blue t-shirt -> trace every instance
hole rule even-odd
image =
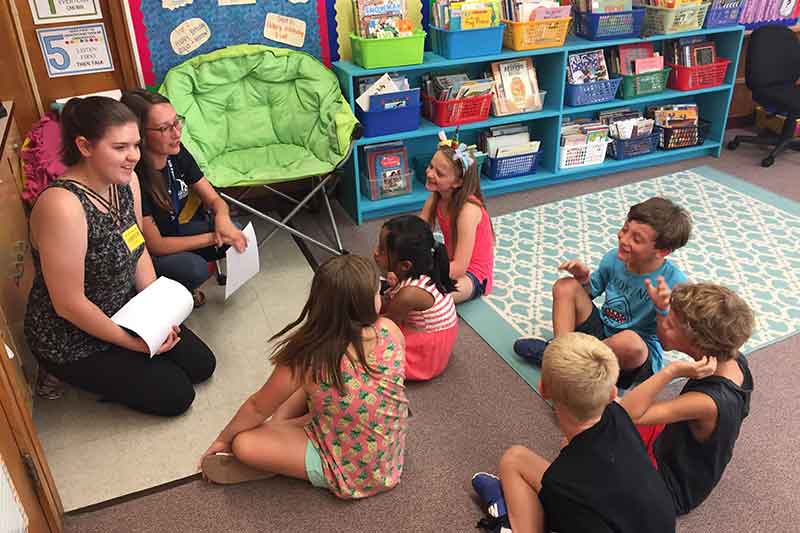
[[[637,274],[627,271],[625,265],[617,256],[617,249],[613,249],[604,256],[598,267],[590,276],[591,298],[593,299],[605,292],[606,298],[600,312],[606,335],[610,336],[627,329],[632,330],[641,336],[651,349],[651,353],[656,357],[652,360],[654,372],[661,368],[660,347],[656,335],[656,318],[655,307],[647,291],[644,281],[648,277],[654,286],[658,284],[658,277],[662,275],[669,287],[688,281],[686,275],[667,259],[658,270],[645,274]],[[658,343],[658,353],[654,354],[651,346],[653,342]]]

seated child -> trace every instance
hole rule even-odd
[[[669,286],[686,281],[686,275],[665,257],[687,243],[691,232],[691,219],[686,211],[665,198],[655,197],[631,207],[624,225],[618,233],[618,248],[608,252],[593,273],[578,260],[566,261],[559,266],[559,270],[566,270],[572,276],[559,279],[554,285],[552,319],[555,338],[572,331],[587,333],[603,340],[617,356],[621,368],[619,386],[625,389],[644,380],[662,367],[663,350],[656,335],[656,310],[642,284],[644,279],[656,280],[658,276],[663,276]],[[532,338],[517,340],[514,345],[514,352],[537,365],[541,364],[541,356],[548,341]],[[592,300],[605,292],[605,301],[600,311]]]
[[[377,264],[391,279],[393,286],[386,294],[383,308],[381,313],[398,324],[406,339],[406,380],[429,380],[443,372],[449,361],[458,332],[458,319],[451,294],[455,289],[455,282],[449,278],[449,262],[446,250],[442,244],[435,241],[429,225],[419,217],[411,215],[394,218],[383,224],[374,256]]]
[[[483,520],[478,525],[490,531],[519,533],[549,531],[564,533],[591,532],[640,533],[675,532],[675,514],[669,493],[650,463],[635,426],[623,408],[615,402],[618,361],[608,346],[593,337],[580,333],[568,333],[553,340],[544,352],[540,389],[543,398],[552,400],[556,419],[566,442],[556,459],[551,463],[528,448],[515,446],[506,451],[500,462],[500,479],[482,472],[473,476],[473,486],[487,508],[491,518]]]
[[[453,295],[454,302],[459,303],[471,300],[490,293],[492,288],[494,261],[494,236],[491,223],[480,188],[480,175],[474,154],[466,145],[453,141],[447,141],[444,134],[440,133],[441,142],[426,171],[426,189],[431,192],[422,209],[420,217],[432,226],[437,224],[443,235],[450,262],[449,274],[456,282],[457,291]]]
[[[299,317],[271,339],[281,338],[270,357],[275,367],[265,384],[247,399],[202,457],[201,466],[204,477],[216,483],[232,483],[268,477],[277,474],[309,480],[314,486],[327,489],[342,499],[361,498],[394,488],[403,472],[408,410],[404,384],[404,342],[402,334],[391,320],[380,317],[379,271],[372,260],[354,255],[336,256],[322,264],[314,275],[309,297]]]
[[[653,461],[671,494],[678,515],[687,513],[704,501],[719,481],[731,457],[743,420],[748,414],[753,381],[746,359],[738,351],[751,335],[754,323],[752,311],[740,297],[725,287],[705,283],[677,285],[671,292],[662,278],[655,288],[647,281],[647,288],[657,308],[668,314],[659,320],[658,335],[665,350],[680,350],[692,358],[692,362],[676,361],[625,395],[619,402],[637,424]],[[678,377],[689,377],[679,396],[673,400],[656,402],[655,398],[667,383]]]

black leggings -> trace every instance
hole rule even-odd
[[[115,346],[108,350],[94,354],[76,361],[60,364],[40,360],[47,371],[68,384],[101,396],[101,400],[116,402],[143,413],[164,416],[178,416],[189,408],[195,397],[193,385],[206,380],[214,373],[216,362],[214,355],[205,343],[183,325],[180,332],[181,341],[168,352],[150,357],[144,353],[136,352]]]

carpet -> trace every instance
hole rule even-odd
[[[224,289],[212,278],[202,287],[207,297],[207,304],[191,313],[185,324],[209,345],[217,358],[216,371],[210,380],[195,387],[196,397],[190,409],[178,418],[161,418],[138,413],[116,404],[98,402],[96,396],[70,387],[61,399],[53,401],[37,399],[34,408],[34,421],[65,509],[71,511],[194,475],[199,457],[233,415],[243,400],[264,383],[273,368],[267,359],[270,348],[268,338],[299,315],[313,275],[310,266],[291,236],[281,231],[260,248],[261,271],[228,299],[224,301]],[[254,223],[258,237],[266,235],[271,226],[257,219]]]
[[[800,289],[800,205],[709,167],[699,167],[610,189],[534,207],[493,218],[496,241],[494,290],[491,295],[458,307],[459,315],[536,391],[538,387],[539,371],[516,356],[512,348],[515,339],[524,336],[551,338],[552,284],[564,274],[557,271],[558,264],[567,259],[579,259],[593,269],[606,252],[617,245],[616,232],[623,225],[629,206],[659,194],[672,199],[692,213],[694,228],[689,244],[669,256],[694,282],[707,281],[728,286],[744,298],[755,311],[756,331],[742,349],[746,355],[800,331],[800,302],[796,297]],[[664,363],[682,355],[667,352]],[[604,299],[602,295],[595,301],[600,305]]]

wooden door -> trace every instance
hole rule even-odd
[[[43,105],[47,108],[54,100],[64,97],[117,89],[131,88],[137,86],[137,76],[134,64],[131,42],[127,30],[127,26],[121,6],[122,0],[99,0],[103,18],[84,22],[74,22],[34,25],[33,17],[28,0],[0,0],[13,2],[18,14],[18,24],[30,61],[31,68]],[[114,71],[93,73],[53,78],[49,77],[42,52],[36,34],[36,29],[85,24],[93,24],[99,22],[104,23],[114,67]]]
[[[27,531],[33,533],[46,532],[59,533],[63,528],[63,509],[55,485],[33,425],[29,412],[22,402],[19,392],[19,386],[13,368],[14,344],[2,316],[0,316],[0,463],[5,472],[0,472],[0,491],[0,508],[7,504],[12,510],[12,514],[17,514],[20,507],[27,522]],[[16,497],[11,498],[11,486]]]

